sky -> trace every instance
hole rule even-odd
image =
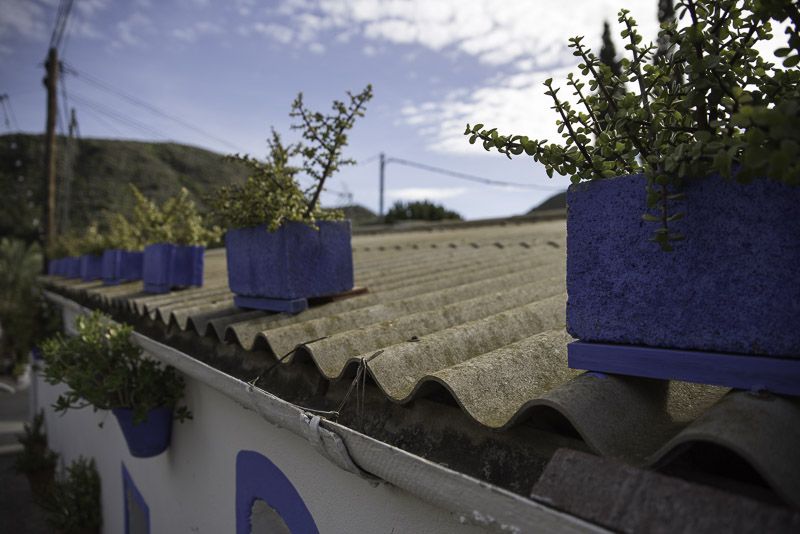
[[[372,83],[375,96],[353,130],[345,154],[362,163],[337,173],[322,201],[329,206],[343,203],[348,192],[355,202],[378,211],[378,154],[521,185],[492,187],[389,162],[386,167],[386,202],[431,199],[471,219],[521,214],[569,185],[566,177],[547,178],[543,167],[526,157],[511,160],[468,143],[463,133],[467,123],[497,126],[500,131],[556,140],[555,119],[541,82],[552,76],[558,85],[577,64],[566,45],[569,37],[581,35],[598,52],[604,19],[612,23],[618,55],[624,50],[615,16],[621,6],[631,11],[647,40],[657,33],[657,0],[516,0],[512,3],[474,0],[125,0],[75,0],[60,54],[67,68],[64,83],[68,107],[75,107],[81,136],[178,142],[225,153],[240,152],[263,158],[270,126],[295,141],[288,112],[295,95],[302,91],[309,107],[328,112],[331,102]],[[41,133],[45,123],[44,60],[58,8],[58,0],[0,0],[0,94],[6,93],[21,131]],[[121,92],[166,113],[167,118],[117,95]]]

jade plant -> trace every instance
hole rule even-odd
[[[51,492],[41,501],[46,513],[45,518],[48,524],[59,532],[67,534],[81,534],[99,532],[102,525],[101,496],[101,481],[94,460],[80,456],[70,464],[62,475],[56,479]]]
[[[58,397],[54,405],[55,410],[59,412],[91,406],[95,410],[109,410],[115,408],[128,408],[133,410],[134,421],[138,423],[145,420],[149,411],[163,406],[174,408],[174,417],[181,422],[192,417],[186,406],[178,406],[184,391],[184,379],[170,366],[165,367],[155,360],[144,357],[142,351],[131,339],[133,331],[132,326],[113,323],[108,316],[96,311],[90,314],[78,317],[76,321],[77,336],[67,337],[60,334],[46,341],[43,346],[44,357],[47,364],[44,370],[45,378],[49,384],[65,383],[68,389]]]
[[[800,71],[796,68],[800,60],[800,10],[795,2],[786,0],[678,0],[676,8],[679,20],[662,23],[657,45],[644,42],[629,11],[620,9],[618,19],[628,57],[621,59],[619,73],[615,73],[586,47],[581,36],[569,39],[569,46],[579,60],[580,75],[569,74],[566,83],[573,97],[565,97],[549,78],[545,83],[546,93],[552,100],[559,134],[566,140],[563,145],[514,134],[503,134],[482,124],[468,125],[465,132],[471,144],[479,140],[487,151],[494,149],[510,158],[524,154],[543,164],[549,177],[555,173],[570,176],[573,183],[605,179],[624,174],[643,173],[647,196],[647,211],[642,218],[656,225],[652,239],[665,250],[673,250],[673,243],[685,237],[670,224],[685,216],[681,208],[686,181],[700,179],[713,173],[745,183],[761,176],[791,185],[800,185]],[[772,23],[787,23],[788,43],[774,51],[783,60],[780,66],[763,58],[756,45],[772,38]]]
[[[334,101],[330,115],[312,111],[304,103],[302,92],[292,103],[290,115],[295,121],[291,128],[301,131],[302,140],[285,145],[280,134],[273,129],[268,143],[268,156],[265,162],[246,155],[231,155],[228,159],[244,164],[251,173],[243,185],[224,186],[209,199],[213,211],[222,225],[228,228],[242,228],[263,225],[270,231],[276,231],[284,222],[297,221],[314,226],[316,220],[341,220],[344,216],[339,210],[323,210],[320,206],[320,196],[326,183],[341,167],[355,163],[352,159],[343,158],[342,152],[348,141],[348,133],[353,127],[357,118],[364,115],[366,103],[372,98],[372,89],[370,85],[357,94],[347,93],[348,102]],[[302,173],[312,184],[304,190],[298,180]]]
[[[220,240],[222,232],[218,227],[206,225],[203,217],[200,213],[186,188],[181,188],[178,194],[168,199],[159,205],[154,201],[144,196],[132,183],[130,187],[135,199],[135,204],[131,221],[127,228],[121,221],[117,221],[118,231],[124,235],[128,234],[130,239],[143,245],[158,243],[170,243],[178,245],[196,245],[205,246]]]

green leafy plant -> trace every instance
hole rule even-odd
[[[135,199],[132,221],[127,226],[118,219],[118,232],[140,246],[157,243],[169,243],[181,245],[197,245],[206,246],[210,243],[220,241],[222,230],[216,226],[210,227],[205,225],[203,216],[199,212],[187,189],[183,187],[177,195],[166,200],[160,206],[143,195],[132,183],[130,187]]]
[[[139,251],[143,249],[145,244],[142,235],[124,215],[119,213],[116,213],[107,217],[107,221],[108,229],[105,235],[105,244],[107,249],[119,249],[129,251]]]
[[[387,212],[385,218],[385,222],[390,223],[407,220],[439,221],[444,220],[462,220],[462,217],[456,212],[447,209],[443,206],[427,201],[421,201],[404,203],[400,201],[396,202]]]
[[[296,221],[314,225],[316,220],[335,220],[344,218],[339,210],[322,210],[318,200],[328,179],[343,166],[353,164],[354,160],[342,158],[342,152],[348,141],[347,135],[354,125],[357,118],[364,115],[366,103],[372,98],[372,89],[369,85],[358,94],[347,93],[349,102],[333,101],[333,113],[327,115],[309,110],[304,103],[302,92],[293,102],[290,115],[296,121],[292,128],[301,131],[302,140],[288,145],[284,144],[280,135],[273,129],[268,144],[268,158],[263,162],[245,155],[232,155],[228,159],[244,164],[250,171],[250,175],[244,184],[221,187],[209,201],[214,213],[222,225],[228,228],[241,228],[265,225],[269,231],[275,231],[285,222]],[[297,176],[302,173],[313,183],[306,190],[301,187]],[[300,158],[300,166],[292,165],[293,158]]]
[[[184,394],[184,381],[171,366],[164,367],[154,360],[143,356],[142,350],[130,340],[134,329],[130,326],[113,323],[107,316],[96,311],[91,314],[78,317],[76,321],[78,336],[66,337],[60,334],[44,343],[43,350],[45,360],[44,377],[50,384],[65,383],[69,389],[58,397],[54,407],[59,412],[91,406],[95,409],[132,408],[135,423],[145,421],[148,411],[161,406],[175,408],[175,418],[180,421],[191,418],[191,414],[185,406],[176,406]]]
[[[46,520],[54,529],[65,534],[84,534],[88,532],[99,532],[102,523],[101,498],[101,481],[94,460],[80,456],[66,468],[66,472],[56,480],[50,493],[42,503],[46,513]]]
[[[564,146],[519,135],[506,135],[480,124],[468,125],[465,133],[472,144],[480,140],[486,150],[494,149],[510,158],[524,154],[544,164],[547,174],[569,175],[573,183],[643,172],[646,181],[648,211],[642,218],[658,225],[651,238],[666,251],[684,237],[670,225],[684,216],[679,207],[684,198],[685,183],[714,173],[743,182],[762,176],[791,185],[800,185],[800,80],[800,71],[795,68],[800,60],[800,11],[795,3],[784,0],[678,0],[676,12],[686,24],[682,26],[666,17],[659,34],[659,46],[644,43],[628,10],[620,10],[618,20],[629,57],[621,59],[619,75],[586,48],[580,35],[569,40],[569,46],[579,61],[580,77],[569,74],[566,85],[573,91],[574,105],[547,79],[545,94],[552,98]],[[755,45],[771,38],[771,21],[788,21],[788,45],[775,51],[784,58],[782,68],[763,59]]]
[[[101,255],[107,247],[107,236],[101,231],[97,222],[92,222],[87,227],[84,233],[78,240],[77,250],[79,254],[97,255]]]
[[[40,497],[48,493],[52,485],[58,458],[57,454],[48,449],[47,437],[44,431],[44,412],[40,410],[34,417],[32,423],[24,425],[24,434],[18,437],[18,441],[23,447],[22,451],[16,456],[14,464],[15,470],[28,476],[32,491],[36,497]]]

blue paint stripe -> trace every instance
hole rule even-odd
[[[599,372],[709,384],[747,390],[765,390],[777,394],[800,395],[800,359],[717,353],[623,345],[617,345],[576,341],[568,345],[568,364],[570,368]]]

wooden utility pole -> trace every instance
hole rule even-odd
[[[45,232],[45,251],[55,242],[57,233],[56,212],[56,197],[57,193],[56,178],[56,123],[58,111],[57,106],[57,80],[59,68],[57,51],[56,47],[50,47],[45,65],[46,75],[43,81],[47,89],[47,113],[45,139],[45,175],[46,207],[44,216]]]
[[[385,157],[384,153],[380,153],[379,159],[380,163],[379,192],[379,215],[382,221],[384,214],[384,193],[385,171]]]

